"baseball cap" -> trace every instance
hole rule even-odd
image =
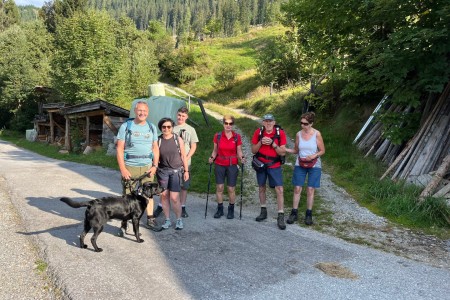
[[[265,114],[262,119],[263,120],[268,120],[275,121],[275,119],[273,115],[271,114]]]

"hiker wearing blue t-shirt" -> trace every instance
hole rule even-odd
[[[117,161],[120,169],[121,175],[124,180],[128,180],[132,177],[139,177],[148,171],[148,178],[144,179],[143,183],[149,181],[154,181],[154,177],[157,169],[155,162],[159,162],[159,152],[157,130],[155,125],[147,121],[147,117],[149,112],[148,104],[144,101],[140,101],[136,103],[134,110],[136,117],[123,123],[119,129],[117,137]],[[154,202],[152,198],[149,198],[147,208],[147,228],[157,232],[163,229],[157,224],[153,214],[153,210]],[[122,223],[121,231],[117,234],[123,236],[123,229],[127,226]]]

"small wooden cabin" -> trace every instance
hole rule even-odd
[[[63,144],[67,150],[71,150],[74,145],[70,144],[75,134],[79,135],[82,149],[87,146],[96,147],[100,146],[107,147],[109,143],[113,143],[119,127],[129,116],[129,111],[115,105],[102,100],[95,101],[71,106],[67,106],[63,103],[53,104],[44,104],[42,108],[49,115],[43,114],[35,119],[35,129],[40,140],[44,140],[51,143],[59,142]]]

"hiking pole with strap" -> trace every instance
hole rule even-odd
[[[209,175],[208,180],[207,195],[205,211],[205,218],[206,220],[207,213],[208,203],[210,187],[211,177],[212,167],[212,163],[210,163],[209,166]]]
[[[244,165],[245,164],[241,163],[242,172],[241,177],[241,183],[240,200],[240,214],[239,218],[241,221],[242,214],[243,198],[242,200],[243,189],[243,185],[244,169]]]

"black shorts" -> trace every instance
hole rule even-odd
[[[227,186],[231,187],[235,187],[237,182],[237,178],[239,173],[238,166],[236,165],[225,166],[215,165],[215,172],[216,184],[223,184],[225,183],[225,179],[226,177]]]

